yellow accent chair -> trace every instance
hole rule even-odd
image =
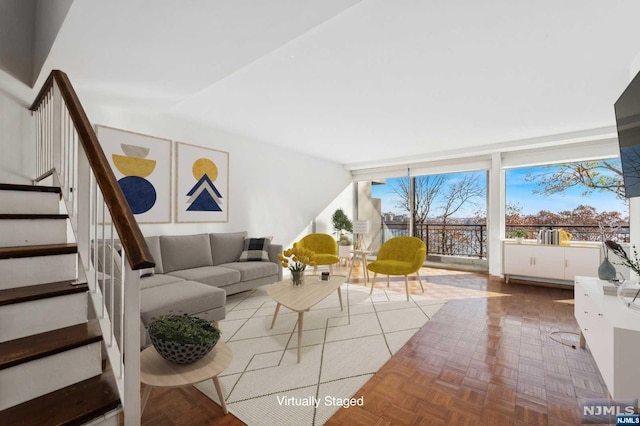
[[[304,236],[299,242],[294,243],[294,247],[302,247],[311,250],[315,253],[315,258],[317,265],[328,265],[331,274],[333,275],[333,270],[332,265],[339,262],[337,241],[330,234],[315,233]]]
[[[385,242],[381,247],[375,261],[368,264],[366,268],[374,273],[370,294],[372,294],[375,283],[376,277],[378,273],[387,275],[387,287],[389,287],[389,275],[404,275],[407,300],[409,302],[409,296],[408,275],[415,273],[424,294],[424,290],[419,273],[419,271],[426,258],[426,245],[421,239],[414,237],[402,236],[392,238]]]

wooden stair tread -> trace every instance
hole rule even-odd
[[[116,383],[110,370],[99,375],[48,394],[6,409],[0,412],[0,424],[16,426],[49,425],[81,425],[99,416],[103,415],[120,407],[120,401]]]
[[[62,244],[34,245],[28,246],[0,247],[0,259],[32,257],[54,255],[70,254],[77,253],[77,243],[64,243]]]
[[[0,343],[0,370],[15,366],[16,365],[62,352],[89,344],[101,341],[102,336],[98,320],[93,319],[87,322],[9,341]]]
[[[21,287],[0,290],[0,306],[26,302],[31,301],[77,293],[86,292],[88,288],[86,282],[63,281],[44,284]]]
[[[56,193],[60,194],[62,190],[58,187],[44,186],[33,185],[15,184],[0,183],[0,190],[21,191],[44,192],[52,193]]]
[[[15,219],[19,220],[28,219],[57,219],[61,220],[64,219],[68,219],[68,214],[0,214],[0,220]]]

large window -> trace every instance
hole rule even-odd
[[[360,191],[361,197],[358,204],[379,205],[378,215],[380,226],[377,237],[372,242],[377,245],[392,237],[402,235],[413,235],[424,240],[429,254],[481,257],[486,257],[486,171],[392,178],[370,183],[370,198],[375,201],[361,200],[368,191]]]
[[[551,228],[562,228],[571,233],[574,240],[600,241],[602,236],[620,241],[628,241],[629,230],[628,203],[625,198],[619,158],[606,160],[567,163],[543,166],[514,168],[506,171],[506,238],[515,229],[523,229],[529,232],[528,238],[535,238],[540,229]]]

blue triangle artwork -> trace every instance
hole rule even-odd
[[[218,172],[217,167],[212,161],[208,159],[200,158],[194,162],[192,169],[194,177],[198,179],[196,183],[186,195],[190,197],[187,202],[189,205],[186,211],[223,211],[222,206],[222,196],[213,182],[217,177]]]

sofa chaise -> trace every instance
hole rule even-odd
[[[143,347],[150,343],[145,329],[154,318],[169,314],[188,314],[212,321],[217,321],[225,318],[226,296],[282,280],[283,271],[277,255],[282,252],[282,245],[269,243],[270,239],[249,239],[246,232],[234,232],[171,236],[154,236],[145,238],[156,267],[142,270],[140,282],[142,341]]]

